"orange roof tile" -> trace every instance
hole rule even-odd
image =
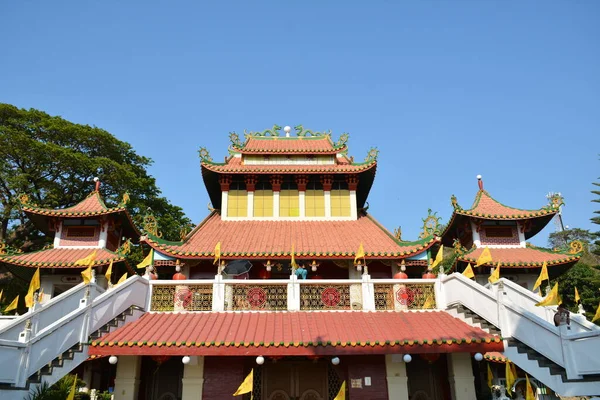
[[[139,320],[129,323],[91,343],[89,350],[91,355],[259,355],[317,355],[340,354],[428,353],[504,351],[501,338],[471,326],[443,311],[403,312],[334,312],[265,312],[253,313],[227,312],[185,313],[146,313]]]
[[[279,164],[257,165],[247,165],[243,164],[242,159],[238,157],[232,157],[224,164],[203,161],[201,166],[211,171],[223,173],[280,173],[284,174],[289,173],[344,173],[361,172],[372,168],[376,166],[376,160],[358,164],[351,164],[346,161],[343,161],[336,164],[326,165],[317,164],[297,165],[283,165]]]
[[[4,255],[0,256],[0,262],[16,265],[32,267],[51,268],[86,268],[86,267],[72,265],[77,261],[88,256],[95,250],[97,250],[96,260],[94,266],[108,265],[110,261],[117,262],[123,261],[126,259],[118,254],[106,249],[82,248],[54,248],[24,254],[8,255]]]
[[[502,267],[541,267],[545,260],[548,266],[562,264],[578,262],[580,254],[569,254],[554,252],[546,249],[526,247],[527,248],[489,248],[492,256],[493,262],[484,265],[496,266],[499,261]],[[458,260],[463,262],[474,263],[481,254],[484,248],[477,248],[467,253],[459,256]]]
[[[244,154],[276,154],[280,153],[303,154],[334,154],[344,150],[347,146],[334,146],[329,136],[309,137],[260,137],[250,136],[242,147],[235,149]]]
[[[500,363],[506,363],[507,359],[502,353],[498,352],[488,352],[484,354],[484,358],[488,361],[490,361]]]
[[[23,210],[28,213],[50,216],[71,217],[75,217],[99,215],[103,215],[118,212],[126,212],[126,207],[121,207],[107,208],[98,191],[94,191],[83,200],[74,206],[62,209],[48,209],[26,204],[23,205]]]
[[[474,216],[487,219],[499,219],[510,220],[525,219],[558,213],[558,209],[547,207],[536,210],[527,210],[514,208],[503,205],[491,197],[487,191],[481,190],[478,192],[472,207],[470,210],[456,209],[454,213],[463,215]]]
[[[360,216],[357,220],[341,221],[305,221],[279,220],[265,221],[255,220],[233,221],[223,221],[218,213],[214,212],[193,231],[184,243],[165,242],[157,238],[149,237],[146,242],[160,252],[190,258],[210,258],[214,256],[214,249],[217,242],[221,242],[221,255],[225,258],[242,258],[289,257],[293,243],[297,257],[319,258],[323,256],[351,259],[362,242],[367,256],[367,257],[390,258],[406,257],[423,252],[438,241],[432,237],[416,242],[399,242],[384,228],[370,216]]]

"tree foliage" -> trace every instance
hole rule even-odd
[[[570,228],[562,231],[558,231],[550,233],[548,241],[550,247],[554,249],[564,249],[568,248],[568,244],[573,241],[576,240],[583,242],[587,247],[593,247],[593,241],[596,235],[588,230],[577,228]]]
[[[47,239],[27,219],[20,210],[18,199],[21,194],[27,194],[33,203],[41,207],[56,208],[71,206],[84,199],[94,188],[93,177],[98,176],[102,182],[101,192],[108,206],[117,204],[125,192],[129,193],[131,201],[128,206],[137,223],[150,208],[166,239],[177,240],[182,227],[189,227],[191,222],[184,214],[181,208],[173,205],[161,195],[155,180],[147,171],[152,161],[148,158],[137,154],[130,144],[119,140],[107,131],[97,127],[73,123],[57,116],[51,116],[42,111],[31,109],[27,110],[0,103],[0,239],[13,246],[29,251],[41,248]]]
[[[595,249],[593,250],[596,255],[600,256],[600,231],[595,233],[597,239],[595,242]],[[593,213],[598,215],[591,218],[591,221],[595,224],[600,225],[600,210],[597,210]],[[594,199],[591,202],[600,203],[600,190],[592,190],[591,192],[595,195],[599,197]],[[600,183],[596,182],[593,182],[593,185],[600,187]]]

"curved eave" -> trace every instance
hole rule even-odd
[[[249,173],[256,174],[307,174],[311,175],[322,174],[359,174],[359,181],[357,191],[357,204],[358,208],[363,208],[366,202],[368,195],[373,184],[377,165],[377,161],[368,163],[355,165],[356,166],[365,167],[360,169],[344,171],[344,170],[305,171],[299,170],[277,170],[277,169],[266,171],[241,171],[235,172],[225,171],[221,171],[211,168],[215,165],[203,162],[201,164],[201,173],[213,207],[217,209],[221,209],[221,188],[219,182],[219,175],[232,174],[245,174]]]
[[[530,229],[525,232],[525,238],[528,239],[539,233],[552,219],[556,215],[557,211],[549,211],[543,214],[530,217],[502,216],[477,214],[475,213],[468,213],[464,211],[454,211],[450,221],[441,236],[442,238],[442,243],[446,246],[452,246],[454,239],[457,238],[456,231],[456,227],[462,224],[465,218],[469,219],[473,218],[478,219],[497,221],[508,221],[523,222],[529,220],[532,222]]]
[[[181,246],[173,246],[162,243],[150,237],[146,237],[141,241],[156,251],[163,254],[182,259],[214,260],[215,255],[214,251],[194,252],[181,250]],[[428,250],[428,249],[440,241],[433,237],[428,242],[415,244],[400,244],[399,247],[404,246],[409,248],[405,251],[391,252],[365,252],[365,257],[369,260],[396,260],[413,256]],[[221,257],[225,259],[238,259],[263,260],[267,258],[275,260],[286,259],[291,258],[291,252],[221,252]],[[337,259],[355,260],[356,252],[326,252],[304,251],[295,253],[295,257],[299,259],[309,258],[318,260]]]
[[[93,218],[111,215],[115,215],[122,222],[124,230],[123,235],[131,239],[136,242],[141,233],[133,221],[128,211],[125,207],[121,207],[109,208],[103,211],[83,212],[69,212],[61,210],[51,210],[28,207],[24,206],[23,210],[36,227],[47,235],[53,233],[50,229],[48,222],[50,218],[54,218],[61,219],[61,218],[72,219]]]
[[[553,271],[551,267],[564,266],[568,268],[578,262],[581,257],[581,253],[573,253],[575,254],[553,252],[550,250],[539,248],[532,248],[528,247],[525,249],[529,249],[534,252],[541,252],[549,254],[555,258],[553,259],[546,260],[546,263],[549,268],[549,271]],[[524,268],[533,269],[542,267],[545,261],[526,262],[528,261],[508,262],[499,259],[488,263],[482,264],[481,267],[496,267],[499,263],[501,268],[511,268],[509,269]],[[462,263],[465,267],[467,263],[475,264],[478,256],[469,257],[469,255],[477,250],[477,248],[473,248],[468,252],[457,257],[455,263]],[[489,248],[494,258],[494,250],[498,250],[494,248]],[[502,248],[501,251],[510,250],[511,249]],[[516,250],[521,250],[525,248],[516,248]]]
[[[232,167],[225,163],[211,163],[202,161],[201,164],[202,168],[218,173],[235,175],[238,174],[259,174],[263,173],[290,174],[336,174],[359,173],[374,167],[376,165],[376,161],[355,164],[313,165],[244,165]]]
[[[83,270],[89,267],[86,266],[74,265],[74,262],[59,262],[61,261],[53,262],[30,262],[25,260],[15,259],[11,259],[15,256],[2,256],[0,259],[0,263],[3,263],[17,266],[33,268],[59,268],[78,269]],[[114,263],[125,262],[126,258],[115,253],[115,257],[106,259],[96,260],[92,266],[94,268],[109,265],[111,261]]]
[[[238,153],[246,155],[279,155],[283,154],[304,155],[334,155],[342,152],[348,149],[346,146],[341,146],[343,147],[328,149],[316,149],[312,150],[308,149],[295,149],[291,148],[281,149],[249,149],[251,150],[236,147],[232,147],[232,150]]]

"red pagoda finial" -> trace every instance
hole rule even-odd
[[[483,185],[482,177],[481,175],[477,175],[478,184],[479,190],[483,190],[484,186]]]
[[[95,191],[98,192],[99,192],[100,187],[101,183],[98,177],[94,177],[93,179],[95,183]]]

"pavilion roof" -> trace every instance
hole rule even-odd
[[[290,258],[293,244],[296,258],[329,258],[352,259],[362,242],[367,258],[388,259],[406,258],[423,252],[440,240],[433,236],[414,242],[402,242],[398,240],[372,217],[367,214],[360,214],[357,220],[252,220],[224,221],[216,210],[192,231],[183,242],[168,242],[150,235],[142,240],[159,252],[182,258],[213,258],[216,243],[221,241],[221,255],[225,258],[254,258],[263,259],[267,256],[271,258]]]
[[[548,267],[565,264],[575,264],[580,258],[582,254],[573,252],[560,252],[542,248],[527,246],[529,247],[507,248],[489,248],[493,261],[483,265],[488,266],[496,266],[500,263],[501,268],[521,268],[526,267],[541,268],[545,261]],[[485,247],[478,247],[458,256],[457,260],[467,263],[475,264],[477,259],[481,254]]]
[[[455,228],[464,223],[465,219],[475,218],[484,220],[507,221],[519,221],[530,220],[531,224],[525,234],[526,240],[534,236],[545,227],[548,222],[559,212],[560,205],[556,204],[549,204],[541,208],[533,210],[520,209],[507,206],[494,199],[487,191],[480,189],[477,193],[471,209],[463,209],[458,203],[455,197],[452,195],[452,204],[454,208],[453,214],[442,235],[444,245],[452,245],[453,241],[456,237]]]
[[[549,206],[546,206],[539,209],[531,210],[522,209],[510,207],[500,203],[496,200],[485,190],[479,190],[476,196],[473,204],[471,208],[466,211],[460,208],[455,208],[455,214],[478,217],[483,219],[502,220],[518,220],[534,218],[549,215],[555,215],[560,209]]]
[[[120,218],[127,228],[124,234],[131,238],[135,238],[139,236],[140,232],[135,225],[124,203],[122,203],[115,207],[107,207],[102,198],[99,192],[95,190],[88,195],[84,200],[70,207],[59,209],[52,209],[40,207],[28,202],[23,202],[22,209],[35,224],[43,231],[48,232],[48,218],[82,218],[97,217],[114,214]]]
[[[83,269],[88,267],[84,266],[75,265],[75,262],[88,256],[96,250],[96,258],[93,267],[107,265],[112,261],[113,263],[124,261],[125,257],[119,254],[104,248],[53,248],[33,252],[17,254],[8,254],[0,255],[0,262],[20,266],[47,268],[68,268]]]
[[[356,354],[482,352],[504,350],[501,338],[469,325],[443,311],[391,312],[332,311],[316,312],[258,312],[254,313],[226,312],[146,313],[139,319],[126,325],[91,342],[89,353],[93,355],[255,355],[271,356]]]
[[[331,139],[330,135],[322,135],[324,136],[306,137],[301,136],[299,137],[271,137],[249,136],[244,144],[232,144],[233,149],[243,154],[335,154],[346,150],[346,144],[334,144]]]

